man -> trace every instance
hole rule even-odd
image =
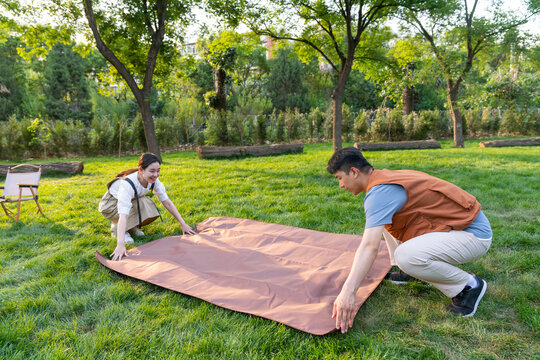
[[[491,245],[492,233],[490,224],[476,198],[453,184],[421,172],[409,170],[375,170],[357,148],[349,147],[335,152],[329,161],[327,170],[337,178],[341,187],[356,195],[366,190],[364,205],[366,221],[363,239],[355,254],[351,270],[334,304],[332,318],[336,318],[336,327],[344,333],[352,326],[354,318],[354,300],[357,289],[372,266],[377,254],[381,238],[385,238],[389,251],[392,265],[397,265],[401,270],[387,275],[395,283],[405,283],[413,278],[427,282],[453,300],[446,309],[453,314],[468,317],[473,316],[487,288],[487,283],[477,276],[459,269],[456,265],[473,261],[486,253]]]

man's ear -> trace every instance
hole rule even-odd
[[[349,172],[352,173],[352,174],[355,178],[359,176],[360,170],[354,167],[351,167]]]

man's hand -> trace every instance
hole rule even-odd
[[[111,256],[113,261],[120,260],[121,260],[123,256],[127,257],[128,256],[126,248],[124,244],[118,244],[116,248],[112,254],[109,256]]]
[[[344,288],[342,290],[334,302],[332,318],[336,318],[336,329],[341,329],[341,332],[344,333],[348,331],[348,329],[352,327],[354,319],[355,313],[355,294],[351,293]]]

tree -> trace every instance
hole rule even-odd
[[[80,120],[87,124],[91,122],[92,113],[89,90],[86,74],[86,63],[80,55],[72,50],[72,45],[67,45],[57,42],[49,52],[47,57],[44,74],[44,78],[45,82],[44,91],[45,98],[44,103],[46,113],[50,118],[65,121],[69,119],[73,119]]]
[[[257,34],[265,35],[278,40],[290,40],[304,45],[306,57],[311,58],[314,53],[333,70],[337,78],[336,84],[331,96],[333,103],[333,146],[335,150],[342,148],[342,107],[344,90],[355,60],[361,58],[368,57],[371,51],[376,48],[376,42],[366,40],[369,30],[382,22],[392,9],[399,5],[399,0],[343,0],[339,1],[323,0],[269,0],[263,4],[254,0],[246,0],[231,8],[223,6],[213,11],[236,21],[241,12],[243,21]],[[279,26],[286,23],[285,27]]]
[[[447,102],[453,122],[454,134],[454,143],[456,147],[464,147],[463,126],[462,116],[457,106],[457,102],[461,84],[465,81],[467,74],[471,71],[475,57],[483,50],[495,44],[499,36],[508,30],[525,23],[529,17],[524,15],[520,16],[501,10],[502,5],[500,0],[494,2],[490,7],[492,16],[490,18],[477,15],[479,0],[431,0],[425,2],[420,10],[408,8],[403,12],[403,19],[413,26],[427,41],[446,79]],[[531,7],[532,13],[536,12],[535,8]]]
[[[4,44],[0,43],[0,121],[5,121],[13,114],[21,113],[20,112],[26,91],[26,70],[23,63],[23,59],[18,56],[17,51],[17,47],[21,44],[19,39],[14,37],[9,37]]]
[[[288,49],[279,49],[275,59],[270,60],[272,70],[269,76],[267,84],[267,88],[270,97],[275,108],[280,111],[297,108],[303,112],[308,110],[307,89],[303,83],[303,73],[302,64],[297,58],[290,48]]]
[[[107,4],[97,3],[101,6],[94,11],[94,0],[83,0],[85,14],[99,51],[125,81],[135,97],[142,116],[148,150],[160,157],[160,151],[155,132],[154,124],[150,102],[152,91],[154,71],[165,73],[169,70],[166,65],[171,63],[172,57],[176,55],[174,43],[178,36],[174,29],[181,27],[181,23],[189,12],[189,3],[178,0],[158,0],[152,1],[144,0],[140,1],[128,0],[119,3]],[[157,68],[159,57],[161,66]]]

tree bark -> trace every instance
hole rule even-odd
[[[459,84],[452,84],[449,79],[447,82],[447,92],[448,104],[450,112],[453,122],[453,127],[454,143],[456,148],[465,148],[464,143],[463,128],[462,117],[461,113],[457,107],[457,97],[459,89]]]
[[[201,146],[197,148],[198,157],[202,159],[207,158],[229,157],[236,156],[244,156],[248,155],[253,156],[263,156],[280,154],[285,153],[301,153],[303,150],[303,144],[280,144],[257,146],[225,146],[219,147],[205,146]]]
[[[354,48],[342,65],[342,69],[339,74],[337,84],[332,94],[333,104],[333,150],[336,151],[342,149],[342,114],[343,96],[345,88],[346,83],[352,69],[352,66],[354,54]]]
[[[414,107],[414,87],[410,86],[408,86],[403,88],[402,95],[403,115],[408,115],[413,111]]]
[[[219,68],[215,68],[213,73],[214,77],[214,86],[216,94],[216,109],[222,111],[226,111],[226,87],[225,89],[226,74],[225,70]]]
[[[137,98],[137,100],[142,117],[144,130],[147,146],[148,151],[154,154],[161,159],[159,146],[157,138],[155,132],[154,122],[152,113],[150,105],[150,101],[148,97],[140,98],[142,99]]]

